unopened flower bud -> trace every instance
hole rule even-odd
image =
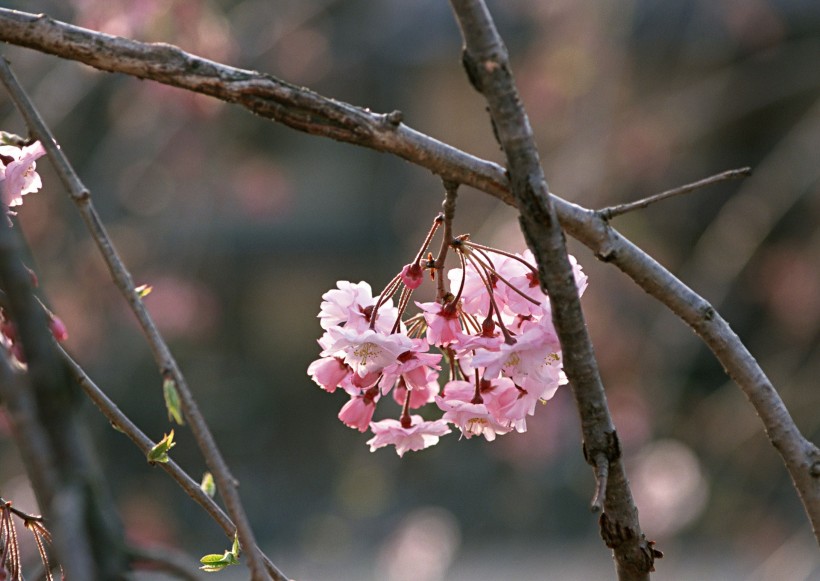
[[[66,326],[60,318],[54,315],[53,314],[49,322],[49,328],[51,332],[55,339],[59,342],[63,342],[68,338],[68,334]]]
[[[423,281],[423,270],[418,263],[413,263],[404,266],[401,272],[401,278],[406,287],[413,290],[419,287]]]

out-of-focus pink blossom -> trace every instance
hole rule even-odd
[[[400,421],[393,419],[387,419],[371,423],[370,427],[375,436],[367,441],[372,452],[379,448],[389,445],[394,445],[397,453],[401,457],[406,451],[415,451],[427,448],[438,443],[440,437],[451,432],[445,420],[425,421],[418,415],[410,416],[411,422],[410,427],[403,427]]]
[[[49,320],[48,326],[51,332],[54,337],[57,341],[62,342],[68,339],[68,332],[66,327],[64,323],[60,318],[53,314]]]
[[[42,186],[41,177],[37,174],[35,160],[44,155],[46,151],[40,142],[36,142],[22,148],[9,145],[0,146],[0,176],[2,176],[2,202],[7,208],[22,205],[24,195],[38,191]]]

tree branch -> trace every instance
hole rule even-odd
[[[289,85],[271,76],[226,66],[174,49],[172,53],[181,56],[176,63],[165,61],[170,46],[141,43],[72,26],[49,18],[0,8],[0,40],[80,62],[111,72],[119,72],[210,95],[229,102],[235,102],[261,116],[281,122],[297,130],[331,137],[341,141],[396,155],[445,179],[473,187],[514,206],[506,171],[497,164],[478,158],[406,126],[397,114],[382,115],[325,98],[310,91]],[[592,211],[559,198],[552,193],[552,204],[565,231],[588,247],[600,260],[614,264],[649,294],[665,305],[696,332],[747,396],[761,419],[768,436],[780,454],[797,490],[813,528],[815,536],[820,544],[820,450],[802,436],[770,381],[724,319],[710,309],[707,302]],[[347,130],[324,135],[316,126],[299,122],[298,110],[309,117],[338,106],[337,115],[351,110]],[[245,99],[231,79],[241,77],[270,88],[271,93],[281,87],[278,106],[261,106],[263,99]]]
[[[737,169],[728,170],[692,183],[681,186],[632,202],[607,207],[599,210],[600,216],[605,220],[609,220],[614,217],[636,210],[645,208],[652,204],[666,199],[672,197],[689,193],[697,189],[723,181],[747,177],[751,175],[751,167],[745,167]]]
[[[604,489],[604,513],[612,526],[602,533],[607,545],[613,549],[619,580],[648,580],[656,555],[641,531],[638,515],[626,477],[615,428],[610,415],[602,382],[582,312],[572,267],[568,259],[564,236],[552,203],[528,119],[513,79],[506,49],[483,0],[450,0],[464,39],[462,60],[471,83],[487,100],[495,133],[505,155],[522,231],[538,263],[540,286],[550,297],[553,322],[561,344],[563,365],[573,391],[580,416],[586,460],[594,467],[599,486]],[[601,464],[608,464],[608,471],[597,469]],[[608,477],[605,488],[601,481]]]
[[[66,351],[61,348],[61,353],[75,379],[86,395],[92,401],[115,428],[125,434],[145,456],[156,444],[143,432],[119,408],[91,379],[82,368]],[[173,478],[185,492],[190,497],[201,506],[222,529],[228,539],[232,540],[237,529],[230,517],[218,506],[214,500],[201,489],[200,485],[171,459],[166,463],[155,463]],[[259,548],[255,546],[255,551],[265,564],[265,568],[275,581],[287,581],[287,577],[263,554]]]
[[[81,181],[31,101],[17,80],[5,59],[0,58],[0,78],[26,122],[33,137],[41,141],[57,173],[75,204],[106,263],[114,281],[128,303],[141,326],[162,375],[173,379],[180,396],[181,406],[198,446],[214,476],[218,489],[237,527],[237,531],[241,544],[246,547],[257,547],[254,536],[237,491],[238,482],[231,474],[201,413],[182,373],[168,347],[143,303],[131,276],[117,252],[91,200],[90,192]],[[254,581],[268,578],[263,566],[255,552],[246,553],[251,576]]]

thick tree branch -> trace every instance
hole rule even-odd
[[[32,136],[41,141],[57,173],[75,204],[106,263],[116,285],[125,298],[143,330],[163,377],[172,379],[179,393],[182,409],[201,452],[214,477],[220,494],[237,527],[237,533],[243,547],[257,547],[254,536],[237,491],[238,483],[232,475],[188,386],[186,380],[152,318],[143,304],[132,278],[118,254],[91,200],[90,192],[81,181],[33,104],[17,80],[6,61],[0,57],[0,78],[28,126]],[[246,555],[252,580],[269,579],[257,554],[250,550]]]
[[[398,114],[381,115],[322,97],[305,89],[291,86],[268,75],[237,69],[194,56],[169,46],[141,43],[76,27],[40,16],[0,8],[0,40],[80,62],[111,72],[119,72],[210,95],[223,100],[237,103],[262,116],[279,121],[295,129],[393,154],[448,180],[471,186],[514,206],[514,202],[505,170],[496,164],[478,158],[416,131],[402,123]],[[781,455],[799,494],[820,544],[820,450],[802,436],[770,381],[724,319],[709,309],[708,303],[608,224],[594,212],[552,195],[552,203],[565,231],[591,249],[600,260],[614,264],[648,293],[665,305],[696,331],[747,396],[761,419],[767,434]],[[302,123],[296,111],[319,118],[325,109],[335,107],[337,114],[352,110],[346,131],[336,130],[332,135],[321,131],[322,126]],[[260,105],[263,99],[243,100],[241,92],[231,80],[239,76],[280,95],[277,107]],[[179,56],[175,64],[166,60],[169,52]]]
[[[496,136],[506,155],[511,184],[522,230],[537,261],[542,291],[549,294],[554,325],[561,344],[563,367],[569,379],[581,419],[585,456],[595,470],[595,477],[608,480],[604,490],[604,514],[610,525],[602,531],[606,544],[613,549],[619,580],[647,580],[657,554],[641,532],[638,515],[626,477],[615,428],[610,415],[602,382],[581,308],[572,267],[568,258],[564,236],[550,196],[529,122],[513,79],[506,49],[483,0],[450,0],[464,39],[462,59],[470,81],[487,101]],[[598,468],[608,463],[608,471]]]

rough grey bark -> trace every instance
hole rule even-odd
[[[581,308],[572,268],[568,258],[564,235],[551,199],[529,122],[516,88],[505,47],[484,2],[480,0],[450,0],[464,39],[462,59],[471,84],[486,98],[495,134],[507,158],[507,168],[522,230],[537,261],[541,287],[550,297],[553,321],[561,344],[563,365],[570,382],[580,416],[583,436],[584,456],[593,467],[604,498],[600,522],[602,539],[613,551],[619,580],[648,580],[655,558],[662,556],[642,534],[637,511],[626,477],[616,430],[611,418],[599,370]]]

